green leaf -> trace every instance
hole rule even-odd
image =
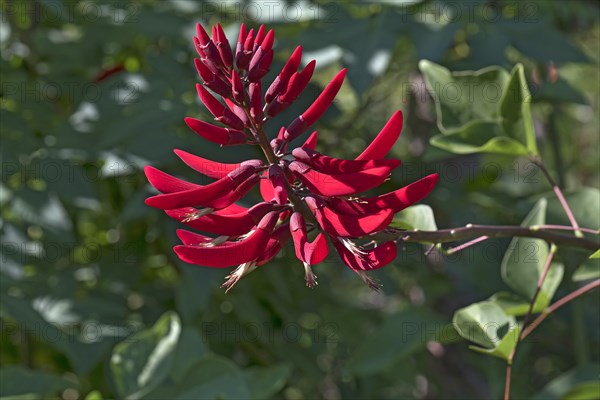
[[[545,101],[551,103],[556,103],[560,104],[569,103],[574,103],[583,105],[587,105],[589,104],[584,95],[578,90],[571,86],[568,81],[559,78],[556,82],[544,82],[537,86],[530,87],[533,98],[533,103],[537,103],[541,101]]]
[[[575,191],[569,192],[564,194],[566,200],[573,212],[576,219],[582,227],[596,229],[600,229],[600,189],[588,187],[584,187]],[[552,224],[571,225],[560,202],[553,196],[548,202],[548,223]]]
[[[454,315],[453,319],[453,323],[460,336],[469,341],[473,342],[486,349],[492,350],[497,348],[501,343],[503,346],[502,352],[506,351],[507,344],[502,342],[505,335],[513,329],[516,324],[515,318],[506,314],[502,308],[496,303],[489,301],[483,301],[458,310]]]
[[[580,281],[600,278],[600,258],[596,257],[590,257],[590,259],[586,261],[577,268],[573,273],[572,280],[577,282]],[[600,252],[598,251],[592,256]]]
[[[423,349],[427,341],[435,339],[438,334],[436,328],[441,325],[439,319],[435,316],[422,311],[412,310],[407,310],[388,317],[383,324],[358,347],[346,366],[352,373],[360,376],[371,375],[384,370],[393,364]]]
[[[504,256],[501,266],[502,278],[515,292],[527,299],[532,299],[537,289],[538,282],[544,268],[549,252],[547,243],[541,239],[525,238],[520,237],[512,240]],[[540,292],[537,307],[546,305],[551,299],[562,278],[563,268],[561,264],[553,264],[550,269]],[[536,204],[532,210],[524,220],[521,226],[544,225],[547,203],[543,197]]]
[[[445,134],[437,135],[431,138],[430,143],[435,146],[456,154],[487,153],[491,153],[511,155],[527,155],[528,151],[522,144],[515,140],[504,136],[501,127],[496,123],[489,122],[478,120],[467,124],[461,129]]]
[[[527,300],[520,296],[507,292],[498,292],[491,296],[488,300],[500,306],[507,315],[516,316],[527,315],[530,305],[530,304]]]
[[[566,394],[563,397],[564,400],[597,400],[600,396],[600,381],[591,381],[589,382],[585,382],[574,387]]]
[[[568,398],[589,399],[598,399],[598,391],[595,392],[594,396],[589,397],[585,396],[581,396],[581,389],[587,390],[591,389],[589,383],[598,383],[598,376],[600,373],[600,364],[587,364],[572,369],[556,378],[549,383],[538,393],[531,400],[559,400]],[[581,397],[575,397],[576,393]]]
[[[175,294],[177,309],[184,323],[190,323],[196,320],[206,308],[213,288],[216,277],[219,276],[217,270],[206,268],[195,268],[196,266],[191,265],[181,262],[179,266],[181,273],[180,283]]]
[[[54,398],[68,388],[72,388],[76,389],[80,386],[77,383],[53,373],[31,370],[22,367],[9,365],[5,366],[0,369],[0,397],[4,398],[9,397],[17,396],[21,397],[26,396],[31,396],[25,398]]]
[[[291,375],[292,369],[290,364],[285,363],[283,364],[279,364],[268,367],[254,367],[246,369],[243,373],[252,399],[260,400],[270,398],[283,388]]]
[[[504,69],[497,67],[491,67],[476,71],[451,72],[446,68],[423,59],[419,65],[428,89],[432,96],[436,105],[438,127],[443,134],[461,128],[468,123],[475,120],[486,122],[499,122],[498,106],[504,87],[508,81],[508,74]]]
[[[159,385],[168,375],[175,359],[175,352],[181,331],[181,324],[178,316],[172,312],[167,312],[158,320],[152,328],[141,331],[116,346],[110,360],[110,366],[114,382],[120,397],[131,399],[138,399]]]
[[[92,390],[86,395],[85,400],[103,400],[104,398],[101,392],[97,390]]]
[[[201,360],[194,364],[177,384],[169,383],[165,383],[143,398],[148,399],[155,399],[160,400],[168,398],[184,400],[193,399],[213,400],[234,399],[247,399],[251,397],[250,392],[243,373],[235,364],[223,357],[215,355],[207,355]]]
[[[397,213],[391,226],[398,228],[412,230],[418,230],[435,231],[437,228],[433,211],[430,206],[421,204],[409,207]]]
[[[592,254],[589,258],[592,259],[600,259],[600,250],[597,250],[596,252]]]
[[[511,327],[509,331],[500,341],[495,348],[491,349],[484,348],[476,346],[469,346],[469,348],[475,351],[482,353],[487,354],[506,360],[508,360],[519,339],[520,331],[519,325],[515,324],[515,325]]]
[[[196,363],[206,355],[207,351],[204,339],[198,330],[183,327],[178,343],[172,367],[169,375],[175,382],[179,382],[182,377],[188,372],[192,365]]]
[[[518,64],[512,71],[510,80],[503,93],[500,110],[502,119],[502,126],[506,134],[519,142],[524,144],[529,152],[534,155],[538,154],[532,116],[530,107],[531,97],[526,81],[524,69],[522,64]]]
[[[504,29],[505,33],[511,37],[511,44],[520,52],[524,55],[537,61],[545,63],[552,61],[560,63],[567,62],[590,62],[589,58],[575,45],[569,40],[567,36],[546,22],[536,21],[542,23],[514,23],[501,25]]]
[[[44,340],[57,350],[65,354],[76,372],[81,375],[86,374],[97,365],[110,350],[114,344],[114,338],[108,335],[104,335],[99,341],[87,341],[85,335],[80,334],[78,335],[71,329],[60,329],[63,327],[69,327],[69,324],[58,324],[54,321],[49,321],[31,306],[31,300],[13,297],[8,295],[0,294],[0,303],[3,311],[10,315],[17,321],[23,324],[24,328],[32,332],[36,332],[38,338]]]

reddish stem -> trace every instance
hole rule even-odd
[[[571,293],[564,297],[559,300],[551,305],[545,310],[528,326],[524,330],[521,336],[521,340],[525,339],[528,335],[540,325],[547,317],[560,308],[571,301],[584,294],[599,286],[600,286],[600,279],[596,279]]]

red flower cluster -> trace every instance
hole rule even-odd
[[[316,282],[311,266],[322,262],[328,255],[328,238],[345,264],[359,275],[371,287],[378,288],[365,272],[387,265],[396,258],[396,244],[392,242],[362,246],[352,240],[384,230],[391,223],[394,214],[425,197],[433,188],[438,179],[437,174],[433,174],[400,189],[377,197],[359,198],[353,196],[382,184],[401,161],[384,158],[399,136],[402,128],[402,112],[396,112],[365,151],[353,160],[337,159],[316,152],[317,131],[313,132],[300,147],[288,152],[288,143],[301,135],[322,116],[333,101],[342,84],[346,71],[340,71],[307,110],[285,127],[281,128],[277,137],[269,141],[263,127],[272,117],[287,108],[305,89],[314,71],[315,61],[311,61],[299,72],[302,48],[297,48],[273,82],[264,91],[261,80],[269,70],[273,57],[274,31],[265,32],[264,26],[247,31],[242,23],[234,54],[220,24],[212,28],[212,39],[199,24],[194,42],[200,57],[194,61],[204,85],[197,85],[198,96],[222,127],[192,118],[185,119],[188,126],[203,138],[223,146],[241,144],[260,145],[267,161],[255,159],[235,164],[225,164],[205,159],[180,150],[174,151],[188,167],[216,180],[205,186],[184,181],[149,166],[144,170],[149,181],[161,194],[146,199],[148,205],[165,210],[168,215],[190,227],[216,236],[207,236],[185,230],[177,230],[183,244],[173,248],[180,258],[189,263],[218,268],[239,265],[228,277],[223,286],[230,288],[243,276],[274,258],[291,236],[294,244],[296,256],[304,265],[307,286],[313,287]],[[243,197],[258,184],[264,201],[248,209],[235,203]],[[206,88],[223,98],[224,104],[216,98]]]

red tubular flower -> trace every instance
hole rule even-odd
[[[247,142],[247,138],[246,134],[238,130],[233,130],[212,125],[200,120],[188,117],[187,116],[184,120],[189,127],[195,132],[207,140],[223,146],[227,145],[242,144]]]
[[[304,90],[308,84],[314,72],[316,62],[312,59],[301,72],[294,72],[288,82],[285,88],[282,88],[281,93],[269,102],[266,108],[266,113],[271,116],[274,116],[286,109],[291,103],[293,103]]]
[[[403,126],[403,116],[401,111],[396,111],[382,129],[375,139],[356,159],[357,160],[380,159],[385,157],[399,137]]]
[[[312,242],[308,242],[308,237],[305,220],[299,212],[294,212],[291,217],[290,222],[290,228],[295,248],[295,252],[298,259],[303,262],[305,273],[305,278],[307,286],[312,288],[317,285],[316,278],[312,270],[312,266],[321,262],[328,256],[328,246],[325,234],[319,233]]]
[[[288,126],[284,135],[285,140],[290,141],[297,137],[301,134],[320,118],[330,106],[342,85],[346,73],[346,69],[342,69],[331,81],[308,109]]]
[[[197,24],[196,27],[197,37],[195,42],[198,50],[202,58],[207,60],[207,62],[217,67],[217,68],[222,65],[221,56],[219,53],[219,51],[214,43],[200,24]]]
[[[231,94],[232,89],[230,84],[226,82],[215,73],[208,68],[202,61],[198,59],[193,59],[198,73],[204,82],[204,85],[216,93],[220,95],[228,98]]]
[[[257,226],[246,238],[236,242],[227,242],[213,246],[201,245],[206,242],[195,244],[187,244],[175,246],[174,250],[182,260],[195,264],[218,268],[227,267],[256,260],[270,239],[272,231],[277,221],[278,216],[278,212],[269,212],[261,221]]]
[[[286,188],[285,177],[283,169],[278,165],[270,165],[268,172],[268,178],[273,188],[273,198],[278,204],[283,205],[287,203],[288,199]]]
[[[262,102],[261,89],[260,82],[254,82],[249,85],[250,105],[250,113],[251,117],[258,121],[262,120],[263,115],[262,106]]]
[[[275,79],[271,85],[270,85],[265,94],[265,102],[268,103],[272,101],[286,86],[290,78],[297,70],[300,64],[302,56],[302,47],[298,46],[287,61],[279,75]]]
[[[302,146],[293,150],[292,154],[296,159],[304,162],[321,172],[329,174],[352,173],[363,171],[369,169],[386,166],[393,169],[400,165],[401,161],[396,159],[378,160],[345,160],[326,156]]]
[[[389,209],[381,209],[371,214],[357,215],[353,215],[339,214],[327,207],[319,200],[313,197],[306,197],[305,201],[324,231],[334,236],[341,237],[363,237],[386,228],[391,223],[394,213]]]
[[[252,227],[258,223],[262,217],[275,208],[272,203],[263,202],[258,204],[247,210],[233,214],[220,214],[216,212],[192,220],[188,220],[189,216],[194,214],[196,209],[190,207],[170,210],[165,211],[171,217],[185,224],[194,229],[219,235],[232,236],[240,236],[245,234],[250,231]]]
[[[230,45],[222,28],[220,24],[217,24],[215,29],[216,37],[217,38],[213,37],[213,39],[221,57],[223,64],[227,69],[231,69],[233,62],[233,54],[232,56]]]
[[[326,174],[318,171],[306,164],[299,161],[294,161],[289,164],[289,168],[297,177],[302,182],[314,193],[324,196],[345,196],[355,194],[369,190],[383,183],[388,178],[392,168],[388,166],[382,166],[363,170],[358,172],[350,173],[341,173],[333,175]]]
[[[208,110],[212,113],[216,120],[236,129],[243,129],[245,125],[242,120],[238,117],[228,108],[211,95],[203,86],[198,84],[196,87],[199,97]]]
[[[186,152],[181,150],[175,149],[174,151],[179,158],[187,165],[198,172],[209,177],[218,179],[223,177],[234,170],[240,167],[241,163],[227,164],[206,159]],[[261,163],[263,161],[255,160]]]
[[[316,151],[318,133],[314,131],[299,148],[288,151],[288,145],[322,117],[341,88],[347,70],[341,70],[302,114],[281,129],[276,137],[268,138],[263,125],[295,101],[306,88],[315,70],[315,60],[311,61],[299,72],[303,47],[296,48],[273,82],[262,82],[273,61],[274,32],[263,27],[248,30],[242,23],[233,54],[221,25],[211,28],[212,39],[199,24],[194,42],[200,58],[193,61],[204,84],[197,86],[198,95],[218,125],[187,117],[184,122],[195,132],[207,140],[222,146],[243,144],[258,145],[264,153],[266,161],[256,159],[227,164],[209,160],[182,150],[175,150],[176,155],[192,169],[215,180],[206,186],[186,181],[149,166],[144,169],[148,180],[159,193],[145,200],[148,205],[164,210],[167,215],[199,233],[183,230],[176,232],[183,244],[173,248],[181,260],[189,263],[217,268],[239,265],[227,277],[223,286],[229,290],[244,276],[272,260],[292,236],[296,257],[304,264],[306,285],[313,288],[317,283],[312,268],[327,257],[331,240],[342,261],[374,289],[380,288],[366,272],[385,266],[395,259],[397,251],[395,242],[378,243],[376,234],[388,228],[395,213],[423,199],[435,186],[439,176],[433,174],[389,193],[373,197],[355,197],[382,184],[400,164],[400,160],[385,158],[397,140],[402,129],[402,112],[396,111],[363,153],[353,160],[333,158]],[[235,204],[258,185],[263,201],[249,208]],[[360,245],[355,240],[366,239],[367,245]],[[223,98],[218,99],[211,92]]]
[[[438,180],[438,174],[432,174],[397,190],[377,197],[366,198],[362,198],[354,200],[332,197],[326,199],[327,204],[334,210],[339,213],[354,215],[359,215],[369,214],[384,209],[390,209],[394,214],[421,200],[433,189]]]
[[[165,193],[145,199],[147,205],[165,210],[186,207],[201,206],[208,207],[212,202],[229,193],[235,188],[252,176],[257,174],[252,166],[245,165],[229,173],[224,177],[206,186],[196,185],[188,189],[180,189],[184,182],[165,173],[157,174],[160,171],[147,166],[146,173],[151,184]]]

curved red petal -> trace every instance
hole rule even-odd
[[[271,232],[275,225],[278,219],[278,212],[271,212],[264,216],[254,232],[246,238],[238,242],[228,242],[215,246],[191,246],[187,245],[175,246],[174,250],[183,261],[194,264],[217,268],[231,266],[255,260],[267,244],[271,236]]]
[[[365,251],[364,254],[356,254],[350,251],[338,240],[333,240],[336,249],[345,265],[355,271],[368,271],[384,267],[393,261],[397,255],[397,245],[393,242],[387,242],[372,249]]]
[[[198,95],[202,102],[217,121],[221,122],[235,129],[240,130],[245,126],[242,120],[238,117],[222,103],[213,96],[201,85],[197,84],[196,86]]]
[[[290,170],[314,193],[323,196],[343,196],[356,194],[373,188],[383,183],[389,176],[391,168],[385,166],[373,168],[358,172],[343,174],[330,175],[319,172],[309,167],[308,165],[295,161],[290,164]]]
[[[268,242],[265,249],[256,261],[257,266],[261,266],[272,260],[281,250],[290,238],[289,225],[288,223],[280,225],[278,228],[276,228]]]
[[[196,189],[202,187],[201,185],[197,185],[174,177],[171,175],[151,166],[146,166],[144,169],[145,174],[149,182],[158,190],[163,193],[170,193]]]
[[[319,233],[312,242],[306,243],[304,252],[305,254],[306,262],[311,265],[315,265],[321,263],[328,256],[329,248],[326,237],[323,233]]]
[[[184,120],[187,125],[195,132],[207,140],[220,145],[229,145],[246,143],[247,139],[245,134],[238,130],[233,130],[216,126],[194,118],[186,117]]]
[[[240,213],[225,215],[214,213],[196,219],[188,220],[189,215],[196,211],[194,208],[185,208],[165,211],[168,215],[177,220],[184,223],[188,226],[198,230],[224,236],[240,236],[250,231],[264,215],[273,210],[273,204],[269,203],[259,203],[253,207]]]
[[[360,198],[355,201],[341,198],[330,198],[326,200],[327,204],[332,210],[349,215],[360,215],[377,212],[383,209],[391,209],[394,214],[421,200],[431,192],[438,180],[438,174],[434,173],[408,185],[392,192],[375,197],[367,198]]]
[[[193,232],[182,229],[176,229],[176,233],[178,237],[184,245],[199,245],[208,243],[214,240],[214,238],[203,235]]]
[[[186,165],[198,172],[209,177],[218,179],[223,177],[234,170],[240,167],[240,163],[227,164],[213,161],[175,148],[174,152]]]
[[[293,121],[286,129],[284,136],[285,140],[290,141],[296,138],[303,133],[306,129],[317,121],[325,112],[330,106],[342,85],[346,73],[346,69],[342,69],[325,88],[308,109]]]
[[[301,147],[306,149],[315,150],[316,148],[318,137],[318,131],[315,131],[311,133],[311,134],[304,143]]]
[[[359,160],[380,159],[386,156],[397,140],[402,130],[403,124],[403,113],[398,109],[392,116],[376,137],[371,143],[355,160]]]
[[[332,235],[340,237],[361,237],[382,230],[390,224],[393,218],[393,213],[390,209],[385,209],[373,214],[358,216],[353,216],[336,213],[312,197],[306,197],[306,203],[314,214],[322,228],[327,232]]]
[[[308,164],[320,172],[330,174],[350,173],[362,171],[373,168],[384,166],[394,169],[401,164],[401,160],[392,159],[370,160],[352,160],[333,158],[303,147],[300,147],[293,150],[292,154],[295,158]]]
[[[255,169],[251,166],[243,166],[224,177],[208,185],[204,186],[197,185],[197,187],[192,189],[158,195],[146,199],[146,204],[158,208],[165,210],[187,207],[192,207],[199,206],[217,208],[212,204],[222,202],[234,193],[236,193],[235,188],[243,181],[255,176]],[[222,208],[236,201],[237,199],[225,205]]]
[[[225,196],[217,198],[212,201],[207,203],[204,207],[209,207],[218,210],[223,209],[229,207],[248,193],[260,180],[259,176],[256,173],[248,178],[232,191],[226,194]]]

